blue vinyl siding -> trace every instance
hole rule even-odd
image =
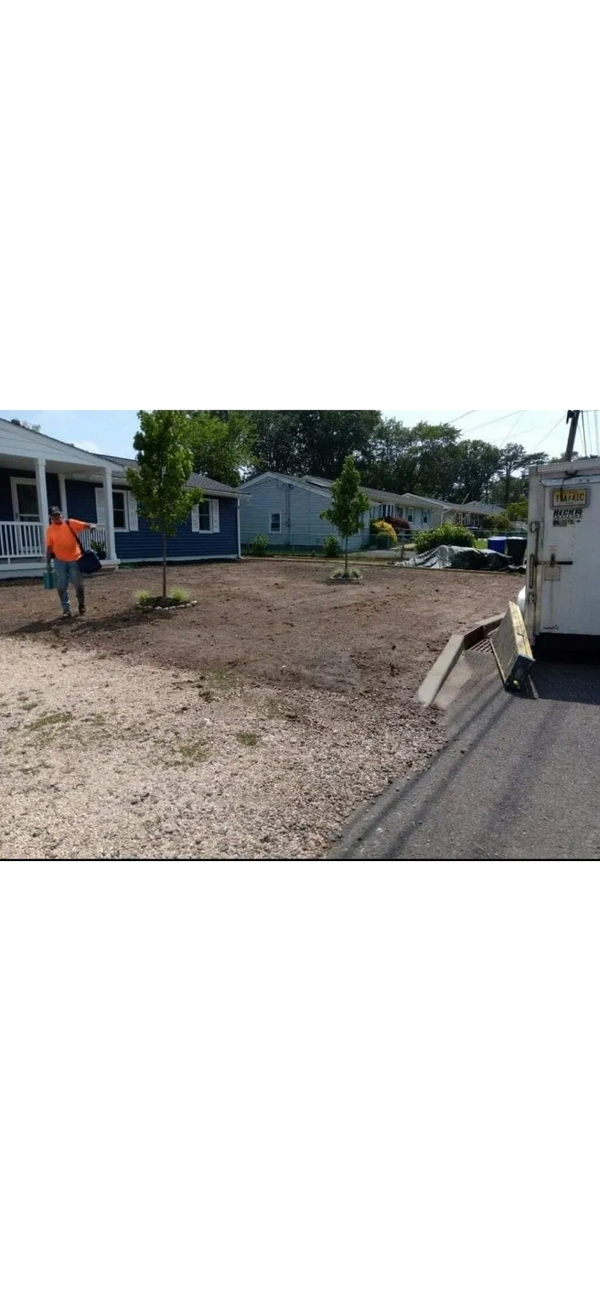
[[[219,516],[220,528],[218,533],[195,533],[191,527],[191,515],[178,529],[176,535],[167,541],[167,557],[173,559],[185,556],[226,556],[237,555],[237,503],[235,499],[219,498]],[[138,530],[115,532],[115,542],[118,559],[125,562],[147,559],[160,559],[162,555],[162,540],[160,534],[151,529],[146,520],[138,512]],[[95,487],[92,483],[66,480],[68,510],[73,517],[92,522],[97,521]]]
[[[226,556],[237,555],[238,550],[237,541],[236,500],[219,497],[220,530],[216,533],[193,532],[191,526],[191,516],[179,527],[175,536],[167,539],[167,557],[171,559],[187,556]],[[153,531],[143,517],[138,515],[138,531],[114,533],[118,558],[124,561],[143,559],[160,559],[162,555],[162,539],[159,533]]]
[[[214,533],[192,532],[190,515],[179,527],[175,536],[167,540],[167,557],[174,560],[183,557],[238,556],[237,521],[237,500],[219,496],[219,531]],[[138,530],[114,533],[118,559],[124,561],[160,559],[162,552],[161,536],[153,530],[138,512]],[[95,483],[66,478],[65,483],[68,516],[91,523],[97,522]],[[0,471],[0,520],[13,521],[13,514],[10,479],[12,475],[35,480],[35,472],[2,467]],[[58,474],[46,473],[48,506],[60,505]]]
[[[321,512],[331,506],[331,495],[297,481],[290,484],[284,479],[274,475],[259,482],[248,481],[243,487],[250,497],[241,504],[241,539],[244,544],[250,543],[257,534],[267,535],[273,547],[283,547],[288,545],[310,549],[320,547],[325,537],[338,532],[331,522],[321,519]],[[369,539],[369,513],[365,513],[362,530],[349,541],[350,549],[358,549]],[[270,525],[272,511],[280,514],[281,528],[279,533],[271,533]]]
[[[96,500],[94,484],[87,482],[66,479],[65,484],[68,516],[89,523],[96,522]]]

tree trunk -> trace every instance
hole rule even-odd
[[[162,593],[163,599],[166,603],[167,593],[167,546],[166,533],[164,530],[162,534],[163,546],[163,575],[162,573],[163,581],[163,589]]]
[[[347,577],[348,569],[348,551],[349,539],[346,535],[345,544],[345,562],[344,573]]]

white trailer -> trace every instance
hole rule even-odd
[[[600,458],[595,457],[531,467],[529,477],[529,509],[526,588],[524,617],[535,659],[570,659],[600,662]]]

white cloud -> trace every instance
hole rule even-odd
[[[75,447],[93,454],[100,454],[100,448],[94,443],[90,441],[81,441],[73,443]]]

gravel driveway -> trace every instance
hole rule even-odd
[[[139,614],[134,608],[134,591],[141,586],[155,590],[161,578],[156,568],[103,574],[88,584],[87,616],[65,624],[57,615],[56,592],[45,593],[38,583],[8,585],[0,590],[0,856],[34,858],[315,858],[323,855],[355,808],[377,795],[393,780],[422,768],[444,741],[444,722],[437,711],[424,711],[414,704],[414,691],[451,633],[503,608],[517,588],[515,576],[411,571],[372,567],[358,587],[340,590],[328,586],[326,565],[303,563],[244,562],[240,565],[182,567],[169,571],[169,583],[184,584],[198,605],[168,616]]]
[[[0,695],[0,857],[52,859],[183,858],[312,858],[320,856],[352,808],[366,797],[377,794],[400,768],[417,769],[437,747],[438,717],[427,719],[418,710],[400,726],[391,711],[365,710],[364,701],[305,689],[300,710],[297,693],[242,685],[224,675],[192,677],[187,673],[97,658],[92,652],[31,647],[25,640],[1,640],[0,645],[1,690]]]

